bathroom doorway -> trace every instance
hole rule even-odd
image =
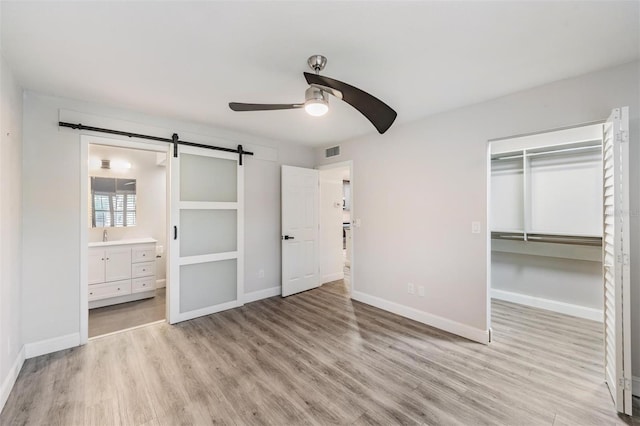
[[[86,249],[81,273],[86,277],[86,310],[82,309],[81,329],[86,330],[85,338],[94,338],[166,320],[167,304],[166,288],[167,280],[166,254],[167,237],[167,147],[127,141],[126,148],[119,140],[104,138],[82,136],[83,153],[87,159],[82,188],[82,215]]]

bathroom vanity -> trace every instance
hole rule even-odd
[[[88,258],[88,291],[89,309],[148,298],[155,297],[156,273],[156,240],[151,238],[132,239],[89,243]]]

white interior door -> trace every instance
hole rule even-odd
[[[319,257],[318,244],[319,224],[318,220],[319,212],[319,174],[317,170],[288,166],[282,166],[281,186],[282,248],[282,297],[308,290],[319,286]]]
[[[628,107],[614,109],[604,126],[603,141],[603,220],[604,224],[603,241],[604,312],[605,379],[618,411],[631,415],[632,410],[631,391],[630,291],[629,214]]]
[[[244,195],[243,190],[244,182],[243,167],[238,165],[238,154],[179,145],[178,157],[171,157],[171,230],[169,280],[169,322],[174,323],[232,308],[242,305],[243,285],[243,259]]]

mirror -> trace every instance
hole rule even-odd
[[[90,210],[91,218],[91,225],[94,228],[105,227],[128,227],[136,225],[136,179],[112,178],[99,177],[91,176]]]

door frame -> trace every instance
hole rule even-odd
[[[80,289],[79,306],[80,316],[79,320],[80,326],[80,346],[88,342],[89,307],[88,300],[88,243],[88,182],[89,176],[88,157],[90,144],[159,152],[167,154],[166,175],[166,223],[165,229],[166,235],[166,240],[169,241],[170,190],[170,158],[173,146],[164,142],[142,141],[137,141],[130,138],[106,137],[80,133],[80,142],[80,237],[79,241],[80,247]],[[170,285],[170,277],[166,273],[166,287],[168,293]],[[168,321],[168,297],[166,302],[166,313],[164,322]],[[169,260],[170,250],[167,243],[167,249],[164,257]]]
[[[356,218],[355,212],[356,212],[354,199],[354,168],[353,159],[344,161],[317,166],[316,170],[324,170],[347,167],[349,168],[351,199],[351,208],[350,212],[351,222],[351,248],[349,262],[350,260],[350,278],[348,287],[349,293],[349,298],[352,298],[355,290],[355,267],[354,269],[356,255],[355,254],[356,240],[354,231]],[[320,212],[320,205],[318,208],[320,232],[321,233],[323,228],[322,219]],[[320,191],[321,189],[321,182],[320,184]]]

